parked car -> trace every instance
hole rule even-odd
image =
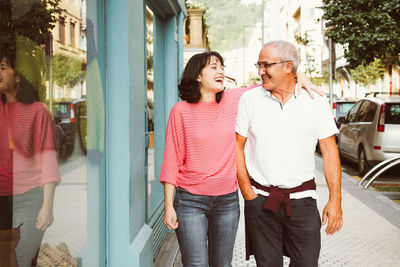
[[[393,157],[400,156],[400,96],[379,96],[375,95],[374,97],[367,97],[357,102],[349,112],[346,117],[342,117],[338,119],[341,124],[338,145],[341,156],[357,162],[360,175],[365,174],[369,167],[382,161]]]
[[[332,97],[333,99],[337,99],[338,97],[336,94],[332,93]],[[329,99],[330,99],[330,95],[331,94],[327,93],[324,95]]]
[[[80,99],[64,99],[53,103],[53,115],[57,128],[57,135],[56,140],[57,146],[58,156],[60,160],[64,160],[68,158],[72,153],[74,149],[75,143],[75,135],[78,130],[80,138],[82,148],[84,148],[83,150],[86,154],[86,136],[85,136],[83,141],[82,134],[86,135],[86,100],[84,97]],[[83,122],[83,118],[84,120],[85,127],[79,127]],[[84,128],[84,133],[82,133],[81,128]]]
[[[350,110],[358,100],[359,99],[351,98],[338,98],[340,99],[335,99],[333,105],[333,113],[337,127],[340,128],[340,123],[338,119],[347,115]]]
[[[81,148],[84,154],[86,155],[87,151],[87,105],[86,96],[85,94],[82,98],[72,101],[74,108],[76,120],[77,129]]]
[[[354,103],[358,100],[354,98],[334,98],[333,101],[333,113],[336,125],[339,130],[340,126],[340,123],[338,119],[342,117],[345,117],[350,109],[354,106]],[[321,152],[319,144],[319,142],[317,142],[316,148],[316,152],[320,154]],[[336,141],[338,144],[338,135],[336,135]],[[329,97],[329,94],[327,94],[327,97]]]

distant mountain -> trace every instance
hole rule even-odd
[[[208,35],[210,43],[210,48],[219,52],[229,51],[233,49],[243,47],[243,26],[255,26],[257,22],[261,22],[262,15],[261,10],[261,4],[256,4],[242,5],[240,0],[197,0],[192,3],[201,8],[205,8],[206,10],[205,20],[208,27]]]

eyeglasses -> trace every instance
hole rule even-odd
[[[290,61],[282,61],[280,62],[269,63],[263,62],[257,62],[255,65],[258,70],[260,70],[260,69],[265,71],[266,70],[270,67],[276,64],[280,64],[285,63]]]

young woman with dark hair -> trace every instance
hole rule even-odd
[[[186,100],[189,103],[198,103],[201,97],[200,88],[200,83],[194,82],[199,76],[204,67],[208,64],[211,56],[215,56],[219,62],[223,65],[223,59],[219,53],[213,51],[203,54],[197,54],[193,56],[190,60],[192,64],[188,64],[184,70],[180,84],[178,85],[179,95],[182,100]],[[222,98],[223,91],[221,91],[216,93],[216,102],[219,103]]]
[[[181,81],[178,87],[180,96],[183,101],[175,104],[170,113],[167,127],[164,157],[159,181],[164,184],[165,204],[164,224],[171,230],[176,230],[184,266],[205,266],[220,267],[231,266],[234,245],[239,219],[239,209],[238,186],[236,175],[235,125],[238,102],[241,94],[250,88],[233,89],[224,92],[224,62],[220,54],[216,52],[205,52],[193,56],[188,62],[184,70]]]
[[[0,255],[2,266],[14,266],[25,267],[36,266],[35,262],[45,230],[53,223],[53,203],[55,188],[60,181],[60,174],[58,168],[55,147],[55,126],[50,114],[45,105],[38,101],[37,89],[34,84],[40,79],[35,71],[36,66],[28,66],[29,62],[11,55],[0,57],[0,93],[1,97],[0,106],[0,231],[1,235]],[[30,72],[26,75],[18,68],[22,65],[22,69],[29,67]],[[20,237],[19,243],[16,238],[17,232]]]

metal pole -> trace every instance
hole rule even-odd
[[[265,4],[265,0],[262,0],[262,46],[263,46],[265,41],[264,38],[264,16]]]
[[[246,27],[244,25],[243,28],[243,80],[242,85],[245,85],[245,31]]]
[[[49,105],[50,113],[53,114],[53,38],[51,34],[50,39],[50,46],[49,53],[50,59],[49,70],[50,68],[49,75]]]
[[[329,38],[329,98],[331,109],[333,109],[333,95],[332,97],[333,89],[333,81],[332,77],[333,73],[332,64],[332,40],[333,39]]]

